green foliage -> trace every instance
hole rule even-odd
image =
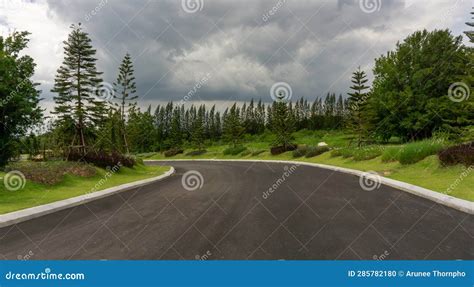
[[[399,146],[391,146],[386,148],[385,148],[382,154],[381,161],[385,163],[390,162],[398,161],[399,160],[399,156],[403,147]]]
[[[460,128],[470,124],[474,121],[474,101],[472,97],[461,102],[451,101],[448,96],[448,92],[453,84],[464,81],[467,86],[472,86],[473,67],[472,62],[472,48],[467,47],[462,44],[462,37],[455,37],[447,30],[437,30],[430,32],[425,30],[416,32],[409,36],[402,42],[397,44],[396,49],[377,59],[374,68],[373,90],[369,98],[366,117],[370,119],[372,133],[383,140],[387,140],[393,136],[398,136],[405,141],[428,138],[438,129]]]
[[[381,155],[382,155],[383,149],[379,146],[367,146],[369,147],[365,147],[359,148],[354,150],[352,155],[354,160],[357,161],[369,160],[377,157]]]
[[[251,156],[257,156],[265,152],[265,150],[255,150],[257,151],[253,151],[251,154]]]
[[[329,151],[331,149],[327,146],[316,146],[314,147],[309,147],[307,152],[305,156],[307,157],[305,158],[309,158],[317,156]]]
[[[31,79],[34,74],[35,64],[32,58],[27,55],[20,56],[20,54],[27,46],[29,41],[28,36],[29,32],[16,32],[5,38],[0,35],[0,141],[0,168],[7,164],[8,160],[16,154],[20,138],[27,133],[29,128],[41,121],[42,111],[39,105],[40,97],[40,93],[35,87],[39,84],[34,83]]]
[[[418,141],[407,144],[402,148],[399,154],[398,159],[401,164],[412,164],[422,160],[428,156],[437,154],[440,151],[446,146],[446,143],[440,140],[429,139],[429,140]]]
[[[170,157],[174,156],[178,154],[182,154],[184,151],[182,149],[178,148],[173,148],[171,149],[170,149],[164,152],[165,157]]]
[[[231,146],[227,148],[223,151],[224,156],[225,155],[237,155],[247,150],[248,149],[244,146]]]
[[[186,156],[199,156],[204,154],[208,152],[205,150],[193,150],[195,151],[191,151],[187,153],[186,152]]]
[[[308,151],[308,146],[304,145],[298,145],[297,149],[293,151],[293,153],[292,154],[294,158],[297,158],[305,156]]]

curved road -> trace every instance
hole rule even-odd
[[[173,165],[177,173],[166,180],[12,226],[0,229],[0,255],[7,259],[260,259],[474,259],[474,216],[458,211],[389,187],[381,186],[373,191],[365,191],[359,186],[359,177],[313,167],[268,163],[230,162],[164,162],[158,164]],[[192,191],[186,190],[182,184],[183,174],[192,170],[198,171],[202,176],[202,188]]]

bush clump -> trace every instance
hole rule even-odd
[[[251,151],[246,149],[246,150],[241,153],[241,156],[247,156],[251,154]]]
[[[187,156],[199,156],[204,154],[207,153],[207,150],[194,150],[196,151],[191,151],[185,154]]]
[[[182,154],[184,151],[183,149],[177,148],[172,148],[170,149],[165,151],[164,154],[165,157],[172,157],[178,154]]]
[[[244,146],[238,146],[232,147],[233,146],[226,148],[223,152],[224,155],[237,155],[248,149]]]
[[[292,154],[294,158],[297,158],[305,156],[308,151],[308,146],[304,145],[298,145],[297,149],[294,150]]]
[[[290,145],[286,146],[282,146],[272,147],[270,150],[271,154],[274,155],[278,155],[288,151],[293,151],[297,149],[297,146],[295,145]]]
[[[445,144],[442,140],[434,140],[426,140],[410,143],[404,146],[401,150],[398,158],[400,163],[405,165],[406,164],[412,164],[418,162],[431,155],[435,155],[444,148]]]
[[[305,158],[309,158],[317,156],[329,151],[331,149],[327,146],[317,146],[315,147],[310,147],[307,152],[305,156],[307,157]]]
[[[382,147],[377,146],[373,146],[371,147],[367,147],[356,149],[355,148],[352,154],[353,154],[353,158],[355,161],[359,161],[368,160],[375,158],[381,155],[383,151]]]
[[[137,163],[134,158],[115,152],[109,153],[105,151],[89,151],[84,155],[80,152],[76,150],[69,152],[67,159],[69,161],[84,162],[92,164],[98,167],[105,168],[111,168],[115,166],[123,166],[131,168]]]
[[[462,164],[468,167],[474,164],[474,141],[469,143],[452,146],[442,150],[438,154],[438,156],[442,165],[445,166],[450,166],[458,164]]]

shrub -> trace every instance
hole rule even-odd
[[[469,166],[474,165],[474,141],[469,143],[453,146],[440,151],[438,154],[440,161],[443,166],[449,166],[458,164],[462,164],[469,167]]]
[[[330,150],[331,149],[327,146],[318,146],[314,147],[311,147],[309,148],[307,153],[306,154],[306,158],[309,158],[317,156],[322,154]]]
[[[241,155],[242,156],[246,156],[251,154],[251,151],[250,150],[246,150],[242,152]]]
[[[247,149],[245,146],[236,146],[234,147],[229,147],[223,151],[223,154],[226,155],[237,155],[241,153]]]
[[[383,151],[381,147],[375,146],[371,146],[373,147],[366,147],[358,149],[353,150],[353,158],[355,161],[359,161],[368,160],[375,158],[381,155]]]
[[[253,151],[251,155],[253,156],[257,156],[265,152],[265,150],[255,150],[257,151]]]
[[[170,149],[165,151],[164,153],[165,157],[170,157],[174,156],[178,154],[181,154],[185,151],[182,149],[176,148],[172,148]]]
[[[444,148],[445,142],[438,140],[423,140],[425,141],[420,141],[407,144],[402,149],[399,155],[399,162],[402,164],[412,164],[422,160],[428,156],[436,154]]]
[[[46,162],[18,162],[9,164],[6,170],[8,171],[15,170],[19,171],[24,174],[25,178],[28,180],[42,184],[53,185],[62,181],[64,175],[68,174],[83,177],[90,177],[95,175],[97,171],[92,165],[77,162],[55,161],[50,161]]]
[[[292,151],[298,148],[297,147],[296,145],[289,145],[285,147],[283,146],[272,147],[271,150],[270,149],[272,155],[278,155],[285,152],[290,151]]]
[[[399,159],[400,153],[402,149],[402,147],[398,146],[392,146],[384,149],[383,153],[381,158],[382,162],[389,162],[398,161]]]
[[[308,147],[305,145],[298,145],[297,149],[294,150],[292,154],[294,158],[298,158],[304,156],[305,156],[308,151]]]
[[[110,168],[116,166],[125,166],[130,168],[134,166],[136,162],[134,158],[126,156],[116,152],[108,153],[104,151],[89,151],[84,155],[80,152],[76,150],[72,150],[68,155],[67,160],[69,161],[73,161],[90,163],[96,166],[103,168]]]
[[[186,153],[186,156],[197,156],[205,154],[208,151],[206,150],[197,150],[193,151]]]

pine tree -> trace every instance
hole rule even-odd
[[[466,31],[465,33],[468,37],[473,44],[474,42],[474,31]],[[474,22],[467,22],[466,24],[471,27],[474,27]],[[474,15],[474,12],[471,12],[472,15]],[[474,16],[472,18],[474,21]]]
[[[240,115],[240,111],[237,107],[235,103],[234,103],[230,110],[226,110],[225,115],[223,119],[223,135],[225,140],[232,143],[233,147],[236,147],[242,138],[245,130],[241,122]]]
[[[139,97],[135,95],[136,91],[136,85],[135,81],[133,64],[131,60],[131,56],[127,53],[124,57],[121,64],[119,68],[119,73],[116,81],[114,84],[114,95],[113,97],[116,102],[114,100],[114,105],[119,109],[122,126],[121,131],[123,140],[125,147],[125,151],[129,154],[129,149],[125,127],[126,118],[125,117],[126,113],[131,107],[136,106],[135,100]]]
[[[293,134],[295,128],[294,117],[291,113],[289,105],[283,102],[274,102],[272,109],[272,122],[270,127],[272,131],[276,134],[276,138],[274,144],[278,146],[283,146],[286,151],[291,144],[294,139]]]
[[[91,44],[91,40],[86,32],[83,31],[80,24],[71,26],[72,30],[64,44],[64,59],[62,64],[57,71],[55,82],[52,92],[57,93],[54,99],[56,105],[53,114],[57,114],[60,123],[71,121],[74,123],[75,130],[75,134],[72,145],[76,142],[76,137],[78,137],[78,146],[80,151],[85,155],[86,149],[86,137],[87,129],[99,124],[103,123],[105,116],[105,104],[94,95],[100,87],[101,80],[100,77],[101,73],[97,71],[96,66],[97,59],[95,57],[96,51]]]
[[[200,106],[198,110],[194,120],[192,124],[191,135],[192,146],[198,150],[203,150],[205,137],[204,124],[205,111],[204,106]]]
[[[349,107],[349,126],[356,132],[357,136],[357,144],[359,148],[362,143],[362,139],[365,129],[364,117],[363,112],[366,105],[368,95],[370,95],[366,91],[370,87],[365,85],[368,81],[366,73],[360,69],[360,66],[357,71],[354,72],[351,81],[353,84],[350,88],[354,92],[348,93],[349,97],[348,101]]]

